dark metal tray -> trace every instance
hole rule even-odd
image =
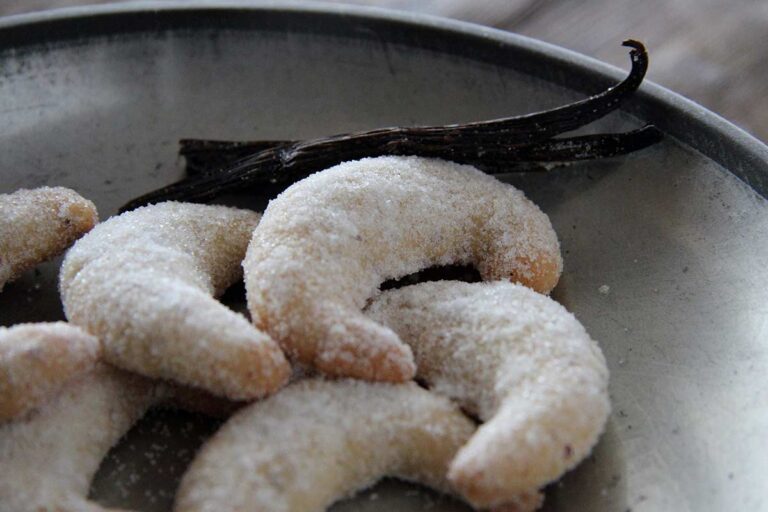
[[[96,202],[104,219],[127,199],[181,177],[176,155],[179,137],[247,139],[301,138],[390,125],[461,122],[539,110],[586,96],[621,78],[624,72],[576,54],[515,35],[451,21],[349,7],[319,7],[310,3],[197,2],[171,3],[145,2],[0,19],[0,192],[49,184],[71,186]],[[768,148],[714,114],[654,84],[645,84],[624,109],[597,124],[600,129],[626,129],[651,121],[667,133],[664,143],[626,158],[569,166],[544,175],[509,176],[550,214],[562,242],[566,271],[553,296],[576,314],[601,345],[610,365],[613,412],[603,439],[591,457],[547,492],[546,510],[677,511],[767,510],[768,504],[768,228]],[[175,482],[198,437],[214,428],[195,416],[159,414],[143,422],[109,458],[95,480],[93,495],[105,503],[149,511],[169,510]],[[56,288],[56,261],[8,286],[0,296],[0,324],[63,318]],[[338,506],[333,510],[465,510],[463,506],[403,484],[391,482]],[[162,436],[166,450],[152,455],[153,436]]]

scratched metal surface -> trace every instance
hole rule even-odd
[[[595,454],[547,491],[546,511],[768,510],[768,378],[768,209],[765,199],[731,172],[760,188],[766,177],[766,149],[745,138],[737,145],[715,144],[717,132],[727,141],[741,137],[720,121],[697,111],[680,111],[663,93],[649,86],[627,110],[665,125],[659,114],[694,125],[693,133],[674,132],[681,127],[669,122],[664,128],[689,144],[668,137],[661,145],[624,159],[574,166],[543,175],[510,177],[550,214],[560,237],[567,266],[553,297],[573,311],[600,343],[610,367],[613,413]],[[46,184],[71,186],[95,200],[105,218],[127,199],[179,177],[175,140],[184,137],[253,138],[296,138],[385,125],[460,121],[533,111],[577,98],[596,87],[586,77],[611,72],[575,56],[514,38],[480,31],[468,52],[438,47],[455,30],[476,30],[447,24],[438,35],[424,32],[419,25],[383,24],[352,16],[325,18],[318,25],[311,14],[289,13],[288,17],[262,12],[249,30],[206,12],[207,23],[184,28],[197,15],[193,13],[169,30],[155,24],[120,35],[88,35],[88,30],[122,33],[121,23],[94,21],[78,40],[62,31],[58,41],[9,47],[8,27],[0,30],[0,112],[0,192]],[[195,416],[155,414],[139,425],[109,457],[96,477],[91,495],[103,503],[149,512],[170,510],[176,481],[195,449],[216,426]],[[7,286],[0,296],[0,324],[60,318],[55,261]],[[333,507],[334,511],[462,511],[466,506],[407,484],[388,482]],[[494,63],[483,47],[529,48],[514,59]],[[599,123],[604,130],[637,126],[640,122],[624,112]],[[530,77],[527,71],[552,55],[551,80]]]

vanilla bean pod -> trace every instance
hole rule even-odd
[[[558,139],[552,137],[580,127],[604,116],[617,108],[642,82],[648,65],[647,53],[641,43],[629,40],[622,43],[630,48],[632,67],[627,77],[617,85],[589,98],[547,111],[500,119],[453,125],[385,128],[304,141],[270,141],[237,143],[209,141],[186,141],[181,150],[192,162],[193,176],[135,199],[124,206],[122,212],[145,204],[167,200],[206,201],[224,192],[267,185],[288,185],[312,173],[344,161],[383,155],[416,155],[440,158],[476,165],[489,172],[515,172],[515,164],[536,161],[562,161],[613,156],[640,149],[657,141],[661,134],[651,126],[623,134],[604,134]],[[543,169],[529,166],[528,170]]]

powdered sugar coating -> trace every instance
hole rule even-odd
[[[51,323],[19,324],[10,328],[0,327],[0,422],[6,421],[26,413],[57,392],[72,379],[88,372],[95,366],[100,354],[100,345],[97,339],[74,326],[61,322]]]
[[[242,275],[240,265],[253,229],[260,218],[257,213],[233,208],[169,202],[138,209],[107,220],[78,242],[68,253],[61,269],[60,286],[65,312],[69,320],[99,337],[103,343],[105,361],[147,376],[173,380],[233,399],[254,399],[276,390],[287,381],[290,370],[283,353],[274,341],[251,325],[244,317],[230,310],[212,297],[222,292]]]
[[[5,283],[19,277],[21,273],[32,268],[38,264],[60,254],[98,222],[98,215],[94,204],[69,189],[61,187],[43,187],[35,189],[22,189],[10,194],[0,194],[0,291]]]
[[[412,383],[400,384],[371,383],[351,380],[331,381],[312,379],[297,382],[264,401],[247,406],[230,419],[204,446],[184,476],[178,492],[175,508],[177,512],[219,512],[223,510],[261,510],[273,512],[321,512],[334,502],[373,484],[386,475],[417,481],[441,490],[451,490],[445,478],[449,460],[474,431],[474,425],[448,400],[432,394]]]
[[[5,512],[101,512],[106,509],[86,500],[91,480],[105,455],[156,400],[151,383],[143,378],[99,364],[95,369],[72,382],[32,414],[0,426],[0,507]]]
[[[391,331],[360,314],[368,299],[376,294],[381,283],[435,265],[474,263],[484,280],[512,279],[548,293],[557,282],[562,267],[557,238],[547,217],[517,189],[473,168],[440,160],[411,157],[379,157],[344,163],[313,175],[290,187],[269,205],[249,247],[244,264],[248,304],[254,322],[280,342],[289,355],[328,374],[387,381],[403,381],[412,378],[415,369],[409,348]]]
[[[558,478],[588,455],[602,431],[610,409],[607,389],[608,372],[602,352],[574,316],[554,301],[525,287],[507,282],[473,283],[443,281],[424,283],[385,292],[372,303],[367,311],[369,317],[393,329],[413,350],[418,368],[417,375],[428,383],[432,391],[452,398],[486,422],[459,452],[451,465],[449,478],[470,502],[478,506],[497,505],[516,498],[519,493],[531,492]]]

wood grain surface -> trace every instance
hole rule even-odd
[[[392,8],[459,19],[504,29],[556,44],[623,67],[626,63],[625,52],[618,47],[621,41],[629,37],[644,41],[649,48],[652,59],[649,75],[650,79],[696,101],[742,127],[764,141],[768,140],[768,57],[765,46],[768,41],[768,1],[763,0],[403,0],[348,0],[344,3]],[[112,2],[105,0],[0,0],[0,16],[54,8]]]

